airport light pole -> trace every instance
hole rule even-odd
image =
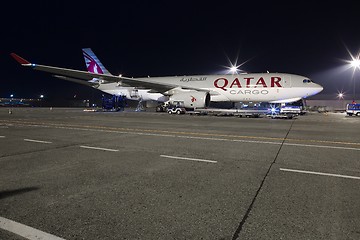
[[[40,107],[44,106],[43,105],[43,103],[44,95],[42,94],[41,93],[39,97],[40,101]]]
[[[356,70],[359,69],[360,71],[360,53],[354,58],[353,56],[352,59],[350,62],[352,68],[353,66],[354,71],[353,80],[354,81],[353,86],[354,84],[353,93],[353,100],[355,103],[355,84],[356,78],[355,73],[356,75]]]
[[[338,92],[337,96],[338,100],[338,107],[341,109],[346,109],[346,107],[344,105],[344,100],[343,102],[344,98],[344,93],[342,92]]]

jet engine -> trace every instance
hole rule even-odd
[[[203,92],[191,90],[191,91],[182,92],[178,92],[170,96],[169,101],[172,104],[178,104],[186,108],[201,108],[208,107],[210,102],[210,94],[207,92]]]

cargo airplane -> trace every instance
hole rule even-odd
[[[12,57],[23,66],[30,67],[34,69],[51,73],[56,77],[66,80],[90,86],[113,95],[124,95],[129,99],[146,101],[151,100],[162,102],[176,103],[188,108],[203,108],[209,106],[210,101],[217,102],[258,102],[281,103],[293,102],[316,94],[322,91],[323,87],[313,82],[309,78],[302,76],[293,74],[281,73],[254,73],[223,75],[210,75],[178,76],[134,78],[112,75],[102,64],[90,48],[84,48],[83,53],[88,71],[83,71],[57,67],[35,64],[28,61],[14,53],[10,53]]]

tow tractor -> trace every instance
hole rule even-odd
[[[181,115],[179,114],[184,114],[186,113],[186,109],[182,107],[176,106],[168,106],[167,111],[168,114],[176,114]]]
[[[169,114],[176,114],[180,115],[181,114],[185,114],[186,112],[186,108],[184,107],[183,106],[182,102],[176,102],[174,103],[166,102],[162,104],[157,106],[156,108],[156,112],[167,112]]]

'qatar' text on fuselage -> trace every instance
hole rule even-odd
[[[214,86],[227,92],[227,88],[233,89],[234,88],[258,88],[256,87],[265,88],[272,88],[277,87],[281,88],[283,87],[281,83],[282,80],[281,77],[270,77],[270,81],[266,81],[263,77],[258,78],[260,79],[256,79],[253,77],[248,77],[240,78],[236,77],[233,81],[229,81],[228,79],[224,78],[219,78],[214,81]]]

